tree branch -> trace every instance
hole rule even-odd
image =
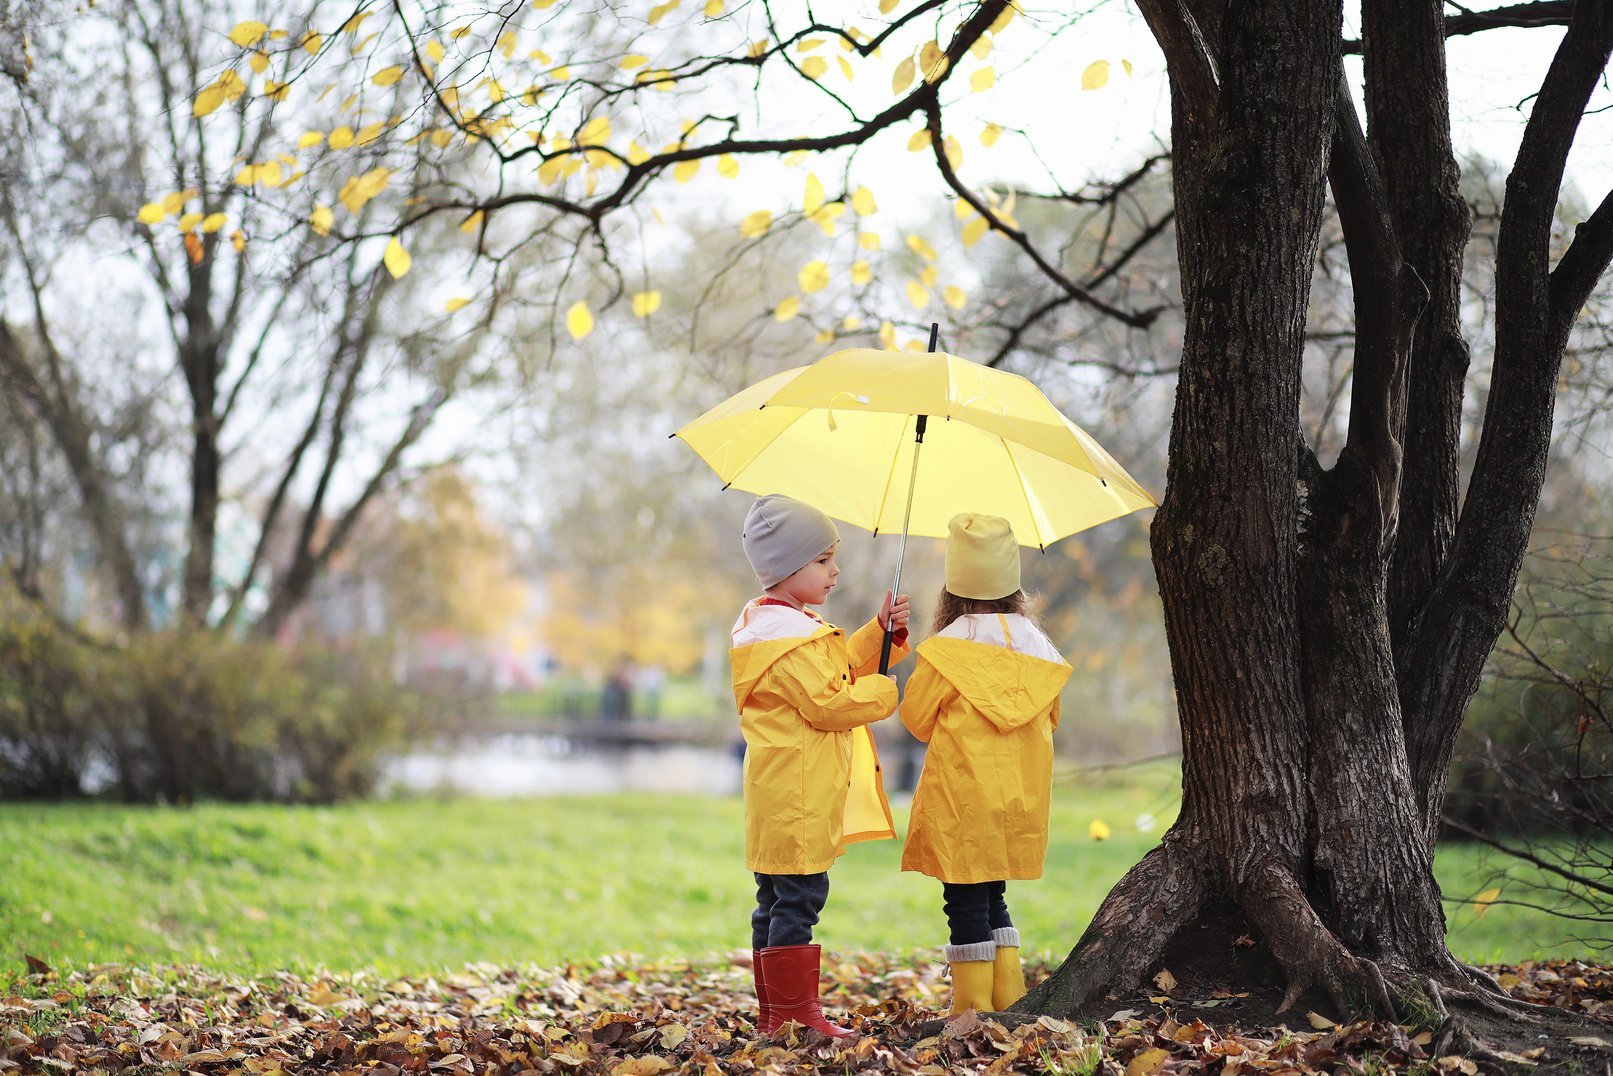
[[[1510,27],[1537,27],[1566,25],[1572,16],[1576,0],[1539,0],[1531,3],[1516,4],[1481,12],[1465,11],[1444,17],[1444,37],[1468,35],[1491,29]],[[1362,53],[1362,41],[1358,39],[1345,39],[1340,50],[1346,55]]]

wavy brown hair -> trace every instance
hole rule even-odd
[[[1023,590],[1018,590],[1003,598],[988,600],[961,597],[943,588],[938,596],[932,628],[932,634],[937,634],[961,616],[971,614],[987,614],[994,613],[1028,615],[1029,599]]]

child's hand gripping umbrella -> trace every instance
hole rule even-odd
[[[947,354],[847,349],[812,364],[778,373],[737,393],[676,432],[729,485],[755,494],[783,493],[809,503],[834,518],[876,533],[898,531],[901,536],[892,594],[898,593],[906,535],[946,537],[948,521],[960,508],[1007,518],[1020,543],[1044,549],[1055,540],[1157,503],[1096,441],[1069,420],[1028,379]],[[881,671],[887,667],[893,632],[887,627]],[[927,480],[919,482],[919,452],[922,447]]]

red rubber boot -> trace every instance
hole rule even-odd
[[[770,994],[765,979],[765,973],[760,950],[752,950],[755,991],[758,1003],[758,1012],[756,1027],[758,1034],[771,1035],[776,1029],[779,1022],[774,1015]]]
[[[852,1030],[830,1023],[823,1015],[819,996],[820,986],[821,948],[816,944],[791,946],[771,946],[760,951],[759,967],[767,988],[775,1030],[786,1022],[794,1021],[833,1037],[844,1037],[856,1034]]]

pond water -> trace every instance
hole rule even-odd
[[[579,746],[561,737],[526,734],[508,734],[442,745],[441,749],[408,753],[390,760],[384,768],[380,787],[408,793],[451,793],[495,797],[646,791],[670,793],[739,794],[741,786],[741,764],[737,751],[688,745],[658,745],[615,747]]]

